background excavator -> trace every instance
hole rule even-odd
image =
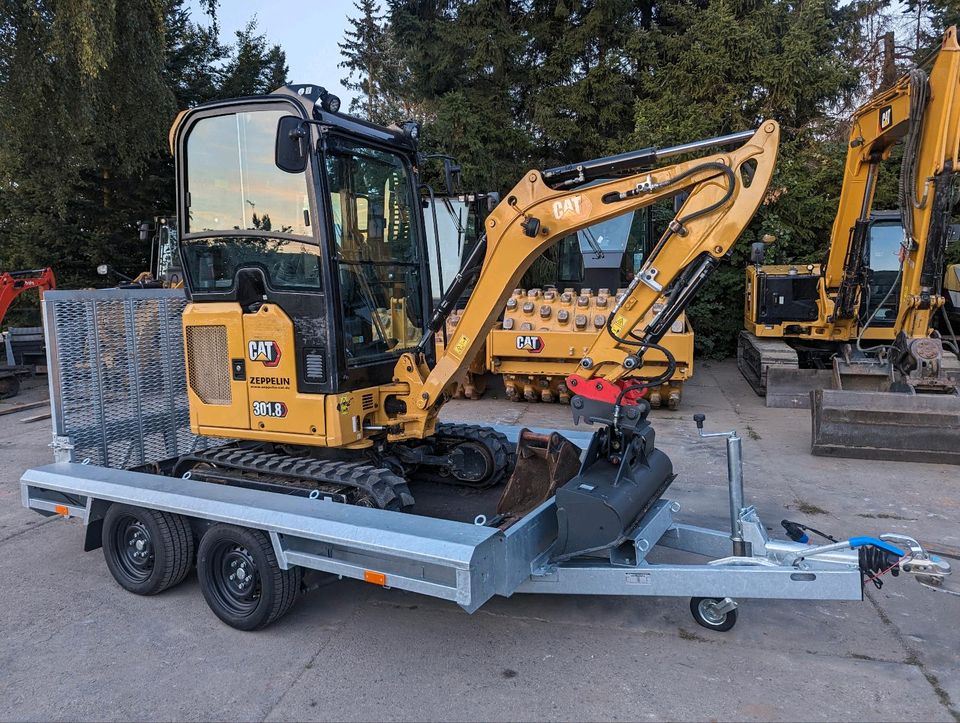
[[[747,273],[745,331],[741,334],[738,356],[741,370],[754,387],[776,404],[813,407],[813,453],[842,456],[960,462],[960,405],[956,337],[943,339],[934,327],[939,314],[949,330],[951,324],[944,308],[945,257],[955,196],[954,181],[960,135],[960,52],[955,27],[948,30],[928,74],[918,67],[854,113],[838,211],[833,226],[827,262],[803,268],[761,266],[759,252]],[[899,142],[904,148],[900,174],[900,218],[870,212],[880,166]]]
[[[577,363],[604,326],[607,314],[655,243],[654,207],[646,207],[569,235],[536,262],[524,277],[522,287],[514,290],[503,309],[501,321],[494,326],[454,396],[477,400],[484,394],[491,376],[501,376],[505,397],[513,401],[570,403],[571,394],[565,379],[577,369]],[[694,333],[684,313],[679,316],[661,342],[672,353],[675,364],[672,376],[645,396],[653,408],[679,409],[683,383],[693,375]],[[451,203],[444,199],[439,218],[450,215],[454,222],[445,224],[448,234],[458,239],[457,249],[470,250],[472,243],[459,244],[476,221],[486,219],[490,194],[472,194]],[[438,352],[442,352],[446,339],[453,337],[469,290],[448,317],[444,334],[437,334]],[[645,360],[645,373],[651,378],[661,376],[669,363],[665,355],[653,349]],[[664,298],[648,312],[648,323],[665,306]],[[456,269],[463,255],[454,257]],[[427,231],[430,237],[432,227],[428,218]]]
[[[643,379],[646,353],[656,349],[670,358],[660,341],[745,228],[764,199],[773,172],[779,141],[779,125],[767,120],[757,129],[663,150],[646,149],[553,169],[529,171],[486,218],[485,232],[433,312],[418,177],[417,126],[386,128],[334,112],[328,94],[318,86],[288,86],[270,95],[210,103],[182,113],[170,133],[177,169],[179,243],[189,299],[183,319],[191,429],[197,434],[239,441],[181,457],[169,473],[223,484],[275,488],[386,509],[407,510],[415,500],[408,484],[425,480],[481,487],[504,481],[519,457],[544,453],[533,444],[514,447],[497,431],[481,426],[438,422],[441,408],[468,367],[524,273],[544,251],[579,230],[683,193],[688,194],[621,298],[611,306],[604,326],[567,380],[574,418],[597,425],[583,459],[561,476],[515,474],[504,489],[499,511],[505,524],[543,500],[556,495],[559,560],[609,549],[617,544],[674,480],[671,462],[657,447],[642,393],[670,376]],[[433,340],[466,287],[473,287],[451,342],[437,358]],[[667,305],[647,324],[643,320],[669,287]],[[679,153],[691,160],[658,167],[662,159]],[[689,158],[710,148],[714,155]]]
[[[3,331],[3,322],[12,303],[22,294],[36,289],[42,298],[44,291],[56,288],[56,281],[53,269],[49,268],[10,272],[0,272],[0,331]],[[12,344],[7,344],[5,339],[7,367],[0,367],[0,399],[16,396],[20,389],[20,377],[33,373],[31,368],[18,355]],[[38,343],[38,357],[43,358],[42,338]]]

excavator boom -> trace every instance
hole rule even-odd
[[[610,315],[606,334],[600,334],[580,364],[584,380],[597,378],[590,392],[582,384],[576,393],[602,399],[642,364],[643,353],[656,344],[716,263],[728,252],[761,205],[774,170],[780,130],[775,121],[765,121],[743,145],[729,152],[696,159],[588,187],[565,190],[554,188],[541,172],[531,170],[486,219],[487,243],[478,245],[477,255],[483,258],[474,289],[461,316],[456,333],[431,371],[412,354],[403,355],[396,368],[397,379],[410,387],[404,398],[409,410],[417,410],[405,420],[403,435],[421,434],[433,424],[446,390],[464,373],[515,285],[536,258],[560,239],[580,229],[689,190],[688,198]],[[671,293],[671,303],[638,335],[636,327],[666,288],[683,276],[685,281]],[[442,301],[435,329],[440,327],[445,309]],[[451,295],[460,293],[454,281]]]

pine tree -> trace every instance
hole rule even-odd
[[[129,274],[147,269],[150,249],[138,240],[138,222],[175,210],[173,170],[166,135],[177,110],[218,97],[271,91],[286,80],[284,53],[249,26],[240,35],[235,49],[219,43],[214,15],[208,14],[209,23],[194,22],[183,0],[4,0],[0,6],[0,136],[5,140],[0,146],[0,270],[53,265],[62,287],[102,283],[95,273],[96,265],[109,262]],[[212,14],[217,1],[207,0],[202,5]]]
[[[244,29],[236,32],[237,41],[233,51],[233,55],[224,68],[218,94],[222,97],[237,97],[268,93],[287,83],[288,70],[284,52],[277,46],[268,47],[268,42],[265,35],[257,32],[256,19],[250,21]]]
[[[354,6],[359,15],[349,19],[350,27],[346,32],[344,41],[338,44],[344,59],[338,66],[347,70],[349,75],[341,81],[345,88],[359,92],[362,96],[352,99],[350,110],[369,119],[375,119],[380,103],[381,85],[383,81],[383,62],[387,53],[386,38],[377,0],[355,0]]]

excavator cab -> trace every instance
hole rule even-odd
[[[198,429],[225,434],[231,429],[286,434],[289,441],[315,442],[320,435],[329,446],[363,438],[357,409],[382,403],[381,398],[355,398],[356,390],[390,383],[399,356],[414,349],[425,333],[431,305],[423,220],[419,205],[415,129],[387,129],[326,110],[326,92],[318,86],[288,86],[270,95],[250,99],[248,103],[210,103],[195,110],[173,130],[178,162],[179,197],[178,234],[188,293],[193,302],[184,317],[192,413]],[[320,142],[312,149],[303,133],[307,123],[321,127]]]
[[[437,422],[430,443],[396,447],[386,459],[382,443],[408,408],[396,372],[404,355],[415,354],[427,365],[435,363],[427,325],[433,306],[418,175],[417,126],[383,127],[337,113],[320,86],[287,86],[269,95],[209,103],[182,114],[170,134],[178,175],[178,238],[189,302],[182,317],[192,427],[198,434],[244,440],[258,450],[257,458],[196,456],[181,461],[179,471],[212,481],[294,485],[299,489],[336,495],[353,503],[402,509],[413,503],[403,476],[417,470],[458,483],[485,486],[499,482],[511,467],[511,447],[502,433],[468,424],[449,429]],[[346,465],[316,466],[327,448],[332,458],[354,449],[357,461]]]

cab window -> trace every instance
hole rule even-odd
[[[420,259],[416,201],[412,170],[401,155],[333,136],[328,143],[325,160],[334,244],[334,255],[340,287],[347,364],[356,365],[414,348],[419,341],[424,327]]]
[[[186,144],[187,205],[186,233],[232,230],[252,230],[306,236],[310,235],[306,173],[290,174],[275,166],[275,140],[279,118],[288,114],[281,110],[261,110],[208,117],[197,121],[190,131]]]

